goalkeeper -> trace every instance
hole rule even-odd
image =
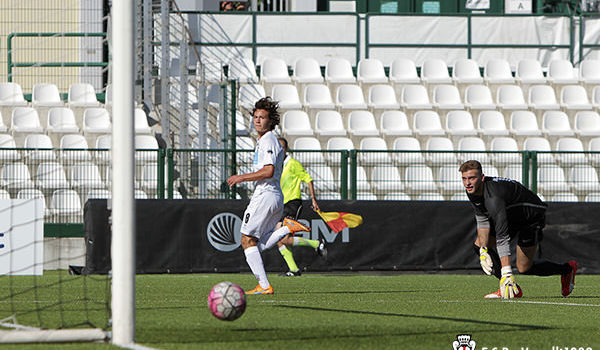
[[[539,244],[543,237],[542,231],[545,225],[545,213],[547,205],[540,200],[538,196],[516,181],[502,178],[484,176],[481,165],[477,160],[469,160],[460,166],[459,171],[462,175],[462,181],[475,212],[475,216],[477,224],[477,237],[474,248],[479,256],[482,269],[488,275],[494,274],[500,281],[498,291],[485,296],[485,298],[501,298],[506,299],[522,297],[522,290],[516,283],[512,274],[510,255],[510,241],[517,239],[516,258],[517,271],[522,274],[544,276],[561,275],[562,296],[566,297],[571,293],[574,287],[574,279],[578,265],[574,260],[561,264],[544,260],[533,260]]]
[[[287,217],[296,221],[300,215],[303,208],[300,187],[302,182],[307,182],[311,200],[311,206],[313,210],[318,211],[319,207],[316,200],[313,182],[313,180],[300,163],[288,154],[288,141],[284,138],[277,138],[283,148],[285,158],[280,183],[284,198],[284,208],[282,220]],[[300,237],[294,237],[291,233],[278,242],[279,251],[288,266],[289,270],[281,275],[290,277],[302,275],[294,259],[291,249],[292,246],[307,246],[315,249],[318,255],[326,258],[327,251],[324,241],[313,240]]]

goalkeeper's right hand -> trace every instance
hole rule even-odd
[[[512,270],[511,266],[505,266],[501,268],[502,275],[499,284],[502,299],[509,299],[513,298],[517,296],[519,292],[518,287],[514,279],[512,274]]]
[[[480,255],[480,264],[483,270],[487,275],[491,275],[492,274],[493,262],[490,256],[486,247],[480,247],[479,251]]]

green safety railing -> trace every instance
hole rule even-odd
[[[256,62],[257,56],[257,49],[261,47],[349,47],[354,48],[355,52],[356,62],[358,63],[360,59],[360,17],[358,13],[350,12],[321,13],[309,12],[231,12],[226,13],[209,11],[181,11],[172,13],[177,14],[206,15],[223,15],[246,16],[252,16],[252,40],[249,42],[230,42],[208,41],[197,41],[189,43],[195,45],[219,47],[227,46],[236,47],[247,47],[251,48],[253,61]],[[338,42],[261,42],[257,40],[257,34],[258,30],[257,19],[258,16],[324,16],[322,15],[333,16],[351,16],[355,17],[356,37],[356,41],[344,43]],[[168,44],[174,46],[179,46],[180,42],[173,41]],[[161,44],[159,41],[154,41],[153,45],[157,46]]]
[[[478,14],[466,13],[450,14],[449,13],[441,14],[411,13],[397,14],[367,13],[365,23],[365,57],[369,57],[371,48],[442,48],[467,49],[467,58],[472,58],[472,49],[477,48],[489,49],[496,48],[514,48],[537,49],[569,49],[569,56],[572,63],[574,59],[574,17],[561,14],[544,14],[543,16],[562,17],[567,17],[570,21],[570,27],[569,44],[564,44],[560,45],[554,44],[514,44],[510,43],[502,44],[473,44],[472,21],[473,17],[527,17],[542,16],[533,14]],[[381,17],[383,16],[390,17],[388,16],[399,17],[403,16],[436,17],[463,17],[467,19],[467,42],[462,44],[448,44],[444,43],[434,44],[412,43],[370,43],[370,19],[374,17]]]

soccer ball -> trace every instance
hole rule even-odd
[[[208,296],[208,307],[213,316],[221,320],[232,321],[240,317],[244,312],[246,308],[246,300],[244,291],[240,286],[231,282],[222,282],[214,285]]]

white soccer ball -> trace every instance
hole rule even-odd
[[[208,296],[208,306],[213,316],[221,320],[232,321],[240,317],[244,313],[246,306],[246,298],[243,289],[238,285],[231,282],[222,282],[214,285]]]

